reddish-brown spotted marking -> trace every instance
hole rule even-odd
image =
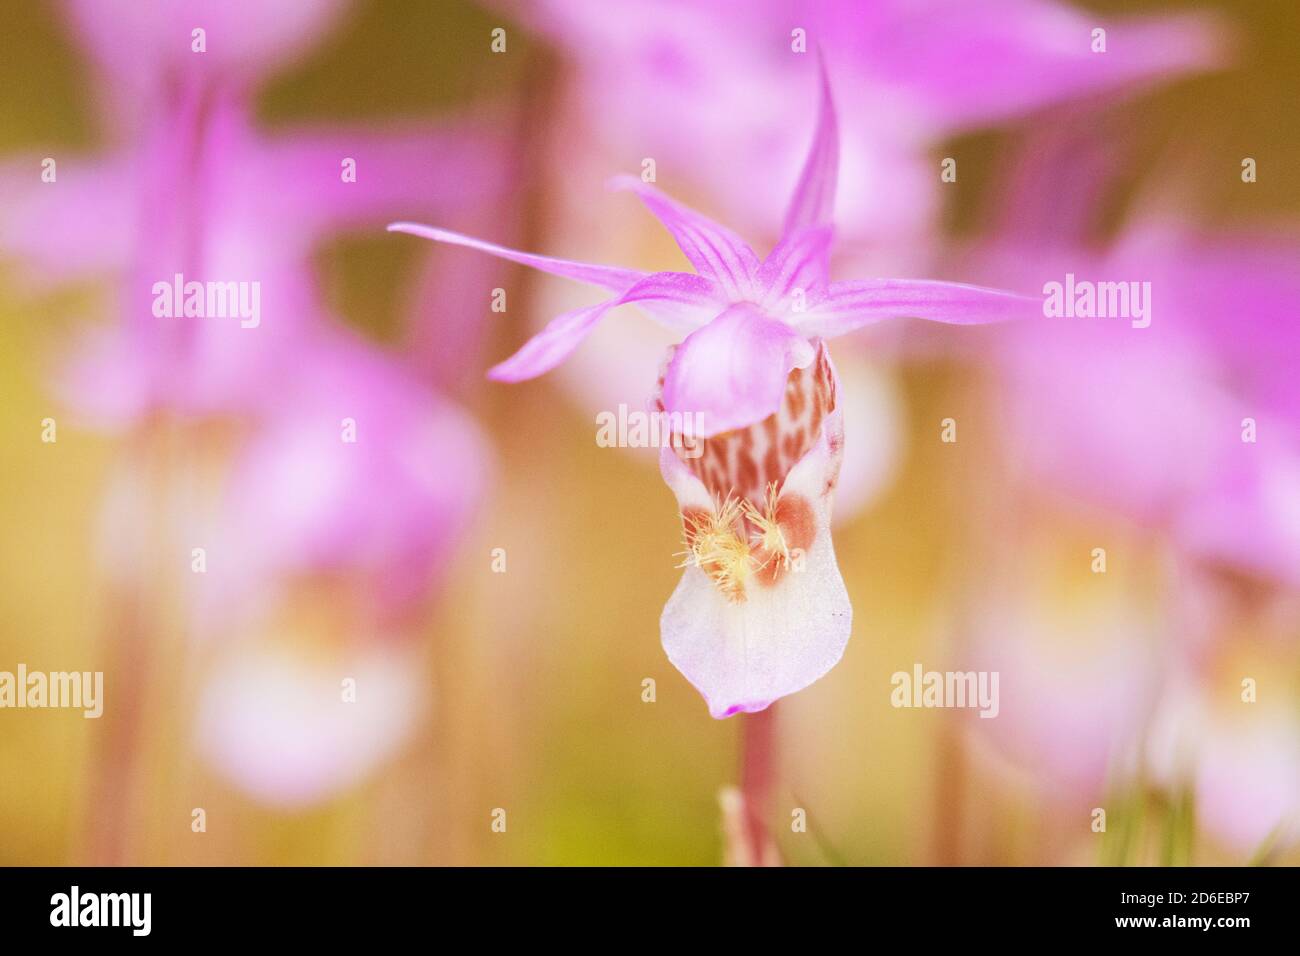
[[[694,506],[681,513],[689,556],[733,602],[745,600],[745,582],[751,577],[761,585],[773,586],[811,549],[816,535],[813,504],[804,496],[782,490],[787,473],[818,441],[824,417],[836,407],[835,382],[824,343],[817,342],[817,360],[807,368],[791,371],[781,409],[759,423],[704,439],[698,457],[687,457],[679,447],[676,453],[705,486],[720,509],[726,503],[745,502],[742,516],[729,511],[721,526],[716,514]],[[724,535],[736,548],[726,551],[724,560],[700,557],[717,553],[711,541],[701,541],[701,528],[714,535],[730,527],[736,536]],[[769,547],[763,535],[775,527],[779,546]],[[662,412],[663,369],[654,405]],[[774,500],[769,497],[769,487],[778,490]]]
[[[784,554],[775,554],[762,547],[755,552],[759,565],[755,578],[761,583],[770,587],[775,584],[811,549],[815,536],[815,521],[812,505],[803,495],[788,492],[778,498],[774,516],[783,538],[786,550]]]
[[[757,506],[763,505],[768,487],[773,483],[780,487],[790,469],[819,439],[824,418],[836,405],[834,378],[824,343],[817,341],[817,359],[808,368],[791,370],[781,408],[764,420],[748,427],[727,432],[702,440],[703,449],[696,458],[687,457],[679,447],[677,454],[716,499],[741,498]],[[654,407],[661,412],[664,373],[661,369]]]

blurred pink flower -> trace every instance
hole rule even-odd
[[[526,254],[437,228],[399,222],[389,229],[472,248],[616,292],[617,297],[561,315],[488,375],[512,383],[544,373],[566,359],[610,309],[633,303],[686,338],[671,352],[653,404],[682,432],[682,422],[700,422],[687,437],[704,440],[701,457],[679,461],[672,447],[664,447],[660,466],[682,509],[688,548],[687,569],[662,618],[663,642],[671,660],[703,694],[714,717],[756,711],[816,680],[838,661],[849,636],[851,611],[830,543],[829,510],[843,446],[834,370],[822,340],[892,317],[911,316],[964,325],[1012,317],[1030,301],[1008,293],[959,284],[916,280],[829,281],[829,259],[839,155],[837,121],[824,68],[816,133],[786,217],[785,233],[764,261],[738,236],[638,180],[623,178],[618,184],[635,191],[671,233],[697,272],[643,272]]]
[[[1199,827],[1229,848],[1247,855],[1300,810],[1299,727],[1291,714],[1216,694],[1206,661],[1232,651],[1242,608],[1222,583],[1248,576],[1287,588],[1300,582],[1300,416],[1293,373],[1300,356],[1294,317],[1300,305],[1300,279],[1293,266],[1300,248],[1294,237],[1265,230],[1214,235],[1182,225],[1150,200],[1113,242],[1089,242],[1089,225],[1116,157],[1056,131],[1036,142],[1012,177],[1005,236],[977,250],[963,268],[989,280],[1043,289],[1072,273],[1081,282],[1149,283],[1145,317],[1046,317],[995,331],[981,355],[993,358],[998,412],[1012,487],[1019,500],[1084,506],[1090,526],[1112,514],[1154,535],[1172,551],[1164,579],[1141,578],[1162,606],[1156,626],[1161,648],[1155,669],[1124,640],[1127,659],[1096,671],[1091,662],[1111,659],[1087,635],[1088,659],[1060,671],[1044,664],[1026,669],[1049,687],[1060,681],[1061,693],[1042,693],[1031,721],[981,729],[989,739],[1039,737],[1042,765],[1059,778],[1072,771],[1098,784],[1092,741],[1120,715],[1138,715],[1147,725],[1128,719],[1126,738],[1144,737],[1141,755],[1155,781],[1175,799],[1183,787],[1193,788]],[[1093,629],[1094,634],[1132,634],[1136,619]],[[1109,702],[1104,712],[1076,723],[1097,693]],[[1058,188],[1062,177],[1075,185],[1064,197]],[[1130,568],[1134,549],[1121,549]],[[1007,717],[1017,713],[1008,694]]]
[[[1036,578],[1035,565],[1051,563],[1046,554],[1033,550],[997,576],[1005,585],[982,589],[968,619],[963,625],[962,669],[999,673],[1000,708],[996,719],[983,719],[972,713],[966,722],[971,740],[986,754],[996,754],[1024,773],[1029,784],[1054,804],[1089,808],[1113,786],[1130,780],[1140,755],[1142,738],[1166,679],[1163,620],[1144,605],[1137,592],[1096,594],[1070,601],[1067,610],[1049,596],[1052,583]]]
[[[428,708],[428,682],[416,668],[424,652],[418,623],[488,489],[491,469],[487,440],[469,416],[416,379],[403,363],[372,346],[337,332],[312,336],[296,344],[293,364],[280,370],[275,406],[265,409],[235,459],[217,509],[219,520],[211,531],[208,575],[192,592],[194,632],[222,636],[209,644],[216,664],[204,682],[198,718],[202,751],[219,771],[242,789],[267,802],[293,807],[327,798],[353,784],[403,746]],[[283,608],[303,592],[328,610],[334,637],[306,624],[299,633],[283,633]],[[340,701],[340,681],[347,676],[357,680],[356,703]],[[231,641],[232,636],[250,634],[260,639]]]
[[[452,122],[432,132],[413,128],[322,129],[265,137],[250,126],[246,105],[239,98],[186,96],[162,113],[138,145],[106,161],[62,160],[57,183],[39,183],[34,162],[12,163],[0,174],[15,198],[0,214],[0,253],[20,259],[29,276],[42,284],[104,274],[125,279],[121,294],[125,322],[92,332],[60,375],[62,393],[90,422],[122,426],[161,403],[182,414],[245,411],[274,400],[279,368],[292,360],[296,341],[321,320],[310,260],[325,236],[384,219],[415,204],[457,218],[492,200],[504,186],[504,163],[493,159],[495,138],[482,124]],[[170,282],[177,273],[189,280],[257,282],[261,293],[261,321],[255,329],[230,318],[158,319],[150,310],[154,282]],[[342,180],[343,159],[356,161],[356,182]]]
[[[461,221],[503,193],[506,157],[489,118],[357,127],[346,123],[264,133],[251,120],[254,86],[329,27],[345,4],[336,0],[286,0],[269,3],[237,2],[143,2],[110,11],[95,3],[71,4],[75,24],[106,72],[108,146],[101,157],[58,156],[57,180],[42,183],[38,158],[19,159],[0,170],[8,202],[0,212],[0,256],[17,260],[34,288],[83,278],[116,282],[120,321],[78,335],[73,357],[58,370],[57,390],[85,421],[142,430],[158,411],[182,417],[218,415],[236,418],[240,437],[219,503],[192,499],[193,484],[213,485],[212,460],[176,462],[161,496],[154,476],[133,460],[106,500],[107,554],[138,558],[159,545],[141,529],[164,524],[183,541],[201,541],[212,566],[185,585],[194,632],[222,635],[201,650],[217,656],[202,692],[199,733],[205,753],[226,776],[261,799],[292,805],[318,799],[353,782],[400,746],[421,713],[425,683],[412,666],[423,653],[414,622],[474,514],[490,470],[486,441],[469,417],[420,381],[408,366],[332,323],[320,299],[312,260],[326,239],[417,207]],[[177,275],[187,282],[248,284],[259,289],[259,320],[245,326],[241,316],[186,316],[156,311],[155,284],[171,285]],[[336,630],[292,618],[302,593],[330,609]],[[358,678],[357,704],[339,701],[339,680]],[[205,29],[206,52],[191,52],[191,29]],[[154,584],[120,575],[125,587]]]
[[[257,800],[293,810],[331,797],[356,784],[400,750],[429,706],[426,682],[420,670],[421,653],[413,646],[374,641],[334,655],[299,651],[284,645],[285,635],[268,635],[267,639],[236,646],[220,662],[199,696],[196,734],[199,751],[216,771]],[[355,700],[344,699],[344,680],[354,680]]]
[[[567,52],[578,68],[561,113],[582,128],[565,130],[566,140],[585,143],[593,137],[625,162],[655,158],[660,176],[693,180],[737,225],[774,234],[779,225],[765,204],[752,201],[798,172],[800,158],[788,135],[789,124],[803,113],[798,79],[804,68],[798,50],[825,49],[842,77],[840,93],[846,125],[841,219],[846,239],[896,244],[928,230],[942,194],[933,147],[951,135],[1080,97],[1133,87],[1204,68],[1217,56],[1216,20],[1199,14],[1112,18],[1079,11],[1055,0],[667,0],[653,4],[627,0],[500,0],[499,4]],[[701,142],[743,162],[700,163]],[[1108,30],[1106,53],[1094,53],[1092,30]]]
[[[1287,649],[1276,650],[1279,661],[1218,669],[1189,657],[1177,610],[1145,576],[1129,582],[1127,596],[1111,586],[1095,588],[1085,601],[1074,593],[1066,610],[1054,605],[1028,569],[1004,579],[1030,578],[1012,589],[983,594],[967,626],[964,668],[999,671],[1001,710],[996,720],[968,719],[969,738],[981,756],[995,756],[995,768],[1015,767],[1029,785],[1058,804],[1082,809],[1136,786],[1161,788],[1172,803],[1187,786],[1193,791],[1197,828],[1234,853],[1248,859],[1273,835],[1287,848],[1300,836],[1300,725],[1289,706]],[[1240,699],[1240,674],[1258,674],[1267,691],[1257,703]],[[1219,664],[1241,646],[1242,641],[1218,641]],[[1044,556],[1031,551],[1029,557],[1036,565]]]
[[[129,3],[105,3],[94,0],[64,0],[69,22],[108,80],[101,89],[123,117],[138,117],[148,112],[151,102],[173,84],[194,82],[244,91],[290,64],[334,27],[352,4],[347,0],[133,0]],[[198,52],[195,30],[202,30],[202,52]]]
[[[416,380],[400,361],[363,342],[336,333],[300,344],[293,367],[284,370],[277,384],[277,406],[267,411],[234,465],[222,507],[221,551],[229,555],[230,576],[217,603],[229,603],[232,592],[266,597],[269,581],[321,577],[359,590],[381,615],[397,615],[431,592],[489,484],[490,454],[485,437],[467,414]]]
[[[1255,575],[1291,583],[1300,583],[1300,405],[1282,370],[1300,360],[1293,318],[1300,305],[1300,278],[1286,264],[1300,254],[1300,244],[1264,236],[1204,237],[1188,231],[1150,224],[1134,227],[1107,253],[1015,247],[984,255],[997,264],[982,274],[991,280],[1040,288],[1073,272],[1082,281],[1150,282],[1150,327],[1134,328],[1128,318],[1040,318],[998,337],[1002,421],[1008,426],[1008,451],[1021,478],[1075,500],[1120,513],[1134,521],[1166,532],[1184,552]]]
[[[1157,783],[1174,792],[1187,785],[1193,789],[1198,827],[1223,846],[1247,860],[1274,838],[1278,848],[1285,849],[1300,841],[1300,723],[1285,697],[1286,683],[1270,672],[1264,684],[1272,691],[1256,702],[1242,703],[1236,678],[1218,682],[1212,674],[1184,668],[1162,702],[1148,744],[1148,759]]]
[[[122,322],[81,335],[59,377],[59,393],[92,424],[129,425],[160,405],[182,414],[247,411],[273,400],[278,370],[291,360],[296,339],[321,323],[311,258],[329,235],[383,221],[415,204],[441,216],[462,219],[503,193],[506,175],[501,140],[490,119],[446,119],[431,130],[428,123],[332,124],[265,133],[252,124],[252,99],[257,85],[332,28],[348,5],[346,0],[145,0],[124,6],[68,0],[69,21],[105,72],[105,84],[122,110],[103,118],[109,145],[102,156],[58,156],[58,181],[42,182],[37,156],[0,165],[0,184],[8,200],[0,213],[0,257],[16,259],[35,286],[84,278],[120,279]],[[188,281],[253,282],[260,286],[262,322],[254,330],[223,319],[161,319],[151,313],[152,287],[179,274]],[[206,30],[206,51],[192,50],[191,30]]]
[[[1211,726],[1202,740],[1194,780],[1197,811],[1202,828],[1224,844],[1243,854],[1255,853],[1272,837],[1283,850],[1294,846],[1300,833],[1300,729],[1293,717],[1278,714],[1271,722],[1253,721]]]

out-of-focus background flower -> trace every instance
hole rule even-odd
[[[1300,134],[1296,4],[954,0],[803,3],[345,0],[34,1],[6,8],[0,43],[0,670],[104,671],[104,717],[51,709],[0,709],[0,863],[716,864],[725,858],[719,790],[734,781],[739,719],[715,721],[659,647],[659,613],[676,580],[681,525],[650,450],[598,447],[595,414],[645,404],[670,337],[616,314],[554,375],[512,387],[482,377],[553,314],[597,300],[544,276],[383,232],[392,219],[419,219],[546,254],[657,270],[683,267],[669,238],[606,180],[653,166],[657,185],[742,230],[762,253],[771,244],[812,127],[818,48],[827,60],[844,130],[836,276],[935,275],[1040,294],[1048,280],[1150,281],[1151,325],[1069,317],[981,330],[881,325],[833,343],[843,385],[847,459],[836,505],[836,551],[856,614],[847,654],[829,676],[777,705],[776,843],[788,864],[1294,863],[1300,860]],[[891,707],[892,674],[924,669],[999,672],[999,715]],[[261,284],[260,321],[154,315],[151,287],[175,275]],[[808,833],[784,824],[795,807],[807,811]]]

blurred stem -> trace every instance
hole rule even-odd
[[[127,575],[129,582],[114,593],[105,676],[107,706],[114,707],[113,724],[109,724],[95,786],[92,819],[95,862],[103,866],[141,861],[140,836],[143,830],[136,812],[141,781],[147,729],[154,729],[147,713],[149,705],[167,701],[165,689],[152,686],[165,661],[155,659],[164,642],[160,639],[175,573],[168,510],[174,493],[173,422],[156,411],[135,426],[127,450],[148,493],[136,529],[141,536]],[[173,127],[169,132],[178,149],[164,151],[165,168],[155,171],[160,181],[148,183],[135,198],[139,225],[122,327],[141,328],[151,314],[146,291],[163,261],[185,262],[184,272],[201,273],[204,233],[200,207],[202,156],[211,103],[207,80],[196,75],[178,81],[163,103]],[[175,360],[183,365],[188,355],[184,347],[192,331],[177,325],[187,335],[169,343],[178,349]],[[161,378],[151,383],[152,391],[168,384]],[[159,327],[151,327],[155,337],[164,333]],[[167,720],[167,709],[158,712]]]
[[[960,865],[964,824],[965,769],[961,730],[955,719],[945,717],[939,734],[934,811],[935,816],[934,861],[936,866],[955,866]]]
[[[131,569],[129,583],[115,581],[111,588],[106,642],[105,681],[105,741],[98,754],[90,815],[92,865],[119,866],[131,861],[136,825],[133,785],[141,756],[142,718],[151,662],[152,630],[158,623],[149,610],[149,573],[142,564]],[[140,474],[150,484],[143,498],[149,502],[148,515],[142,515],[138,531],[143,537],[137,556],[145,555],[158,544],[163,516],[159,511],[167,493],[165,452],[158,422],[150,422],[135,432],[128,451],[141,464]]]
[[[766,822],[770,817],[772,795],[775,777],[775,728],[774,705],[763,710],[743,717],[742,729],[740,780],[743,799],[749,859],[752,865],[762,865],[774,856],[775,848]]]
[[[1269,866],[1273,864],[1284,843],[1283,837],[1287,829],[1287,825],[1285,821],[1277,824],[1251,856],[1246,865],[1251,866]]]
[[[1166,866],[1190,866],[1195,829],[1194,790],[1190,783],[1186,783],[1171,794],[1167,796],[1165,808],[1165,829],[1161,865]]]
[[[108,631],[104,636],[107,649],[107,659],[103,668],[114,697],[111,709],[105,707],[105,741],[97,753],[88,824],[91,830],[91,864],[98,866],[122,865],[127,859],[127,848],[134,819],[131,810],[131,781],[133,776],[135,744],[138,736],[140,697],[134,685],[144,658],[146,616],[138,594],[119,592],[112,595]]]

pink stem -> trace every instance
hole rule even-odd
[[[775,774],[775,729],[774,708],[770,706],[764,710],[743,717],[742,732],[740,782],[744,805],[746,835],[750,851],[748,855],[752,865],[762,865],[770,856],[771,839],[766,822],[770,816]]]

